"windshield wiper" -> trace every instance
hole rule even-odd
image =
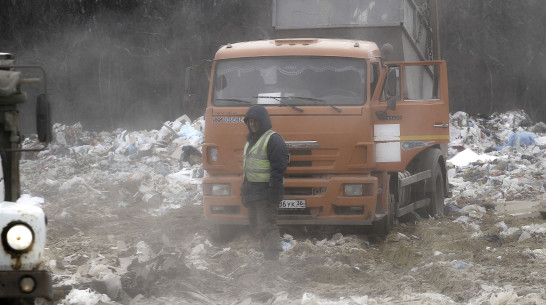
[[[280,104],[284,105],[289,106],[294,109],[300,112],[304,112],[304,110],[294,105],[289,104],[282,101],[282,98],[286,98],[288,97],[274,96],[257,96],[253,98],[269,98],[274,99],[280,103]]]
[[[241,99],[235,98],[215,98],[215,100],[224,101],[229,101],[248,104],[253,104],[252,102]]]
[[[326,102],[325,100],[321,99],[308,97],[292,96],[288,96],[285,98],[294,98],[311,101],[312,102],[315,104],[320,104],[317,102]],[[330,107],[340,113],[341,111],[341,109],[333,105],[329,104],[325,104],[325,105]]]
[[[316,104],[321,104],[318,102],[326,102],[325,100],[316,98],[297,96],[258,96],[252,98],[269,98],[273,99],[277,101],[282,105],[289,106],[294,109],[300,112],[304,112],[304,110],[296,106],[282,101],[283,98],[288,99],[298,99],[310,101]],[[217,98],[214,100],[227,101],[248,104],[253,104],[252,102],[237,98]],[[323,104],[332,108],[338,112],[341,112],[341,109],[333,105],[327,104]]]

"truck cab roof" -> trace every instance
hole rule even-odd
[[[296,38],[292,39],[278,39],[254,41],[236,43],[224,45],[216,52],[215,60],[224,59],[269,56],[333,56],[340,57],[369,58],[380,57],[380,50],[374,42],[360,40],[344,39],[310,38]]]

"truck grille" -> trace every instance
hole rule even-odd
[[[330,148],[318,148],[314,149],[289,149],[290,161],[287,166],[293,171],[299,168],[305,168],[306,171],[310,167],[316,167],[325,170],[328,168],[333,168],[337,159],[339,158],[339,150]]]
[[[289,167],[311,167],[312,165],[312,161],[291,161],[286,165]],[[312,151],[310,150],[289,150],[289,154],[292,156],[294,156],[299,155],[297,156],[306,155],[312,155]]]
[[[288,163],[287,167],[310,167],[312,166],[312,162],[310,161],[294,161],[289,163]]]

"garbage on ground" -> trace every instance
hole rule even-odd
[[[456,260],[454,264],[454,269],[463,270],[467,269],[471,269],[473,268],[473,264],[469,263],[466,263],[459,260]]]
[[[101,190],[95,189],[91,186],[96,179],[108,180],[114,185],[134,193],[135,197],[147,203],[150,215],[159,215],[173,209],[179,209],[186,202],[199,202],[202,195],[200,186],[203,175],[201,160],[201,146],[203,139],[203,116],[192,122],[185,115],[172,122],[165,122],[160,130],[142,131],[130,131],[119,128],[113,132],[95,132],[85,131],[80,123],[69,126],[56,123],[53,127],[54,139],[47,149],[38,153],[25,153],[21,162],[24,171],[24,164],[36,159],[46,159],[55,164],[43,172],[43,178],[38,182],[44,190],[53,192],[58,190],[67,194],[76,191],[91,191],[98,200],[104,200],[105,197]],[[34,147],[35,143],[27,138],[23,144],[24,148]],[[84,175],[77,175],[77,172],[89,171]]]
[[[544,199],[546,180],[542,177],[546,172],[546,146],[542,145],[545,134],[545,124],[541,122],[533,124],[528,115],[521,111],[513,111],[505,113],[496,113],[487,118],[482,116],[472,116],[463,112],[457,112],[452,115],[450,128],[451,140],[449,146],[447,163],[449,168],[448,177],[451,186],[452,196],[446,203],[461,206],[478,201],[481,206],[491,202],[521,200],[534,200],[539,201]]]
[[[138,224],[140,219],[123,211],[142,211],[145,218],[157,219],[174,211],[185,212],[184,207],[201,204],[203,195],[200,186],[205,173],[201,163],[201,147],[204,129],[203,117],[192,122],[186,115],[172,121],[164,122],[157,130],[131,131],[120,129],[110,132],[88,132],[79,124],[70,125],[54,124],[54,140],[47,150],[36,153],[23,152],[21,163],[23,194],[19,203],[48,205],[41,196],[60,193],[62,198],[84,193],[90,199],[78,205],[59,205],[54,214],[48,215],[51,222],[86,242],[85,218],[100,219],[103,226],[115,221]],[[511,239],[523,247],[518,253],[521,260],[546,260],[546,248],[529,246],[530,241],[546,239],[546,224],[520,225],[508,222],[494,222],[487,231],[483,224],[488,216],[487,204],[517,200],[544,200],[546,178],[546,129],[543,123],[532,124],[525,113],[514,111],[486,117],[474,116],[461,112],[451,115],[451,142],[448,149],[447,166],[451,196],[445,201],[455,216],[445,222],[459,228],[467,234],[464,239],[452,241],[445,235],[436,236],[453,244],[487,241],[488,253],[504,265],[508,257],[494,248]],[[127,297],[133,305],[146,299],[171,304],[172,299],[152,295],[147,289],[158,283],[177,283],[176,289],[184,289],[189,299],[202,304],[215,303],[190,284],[179,284],[189,278],[196,284],[212,279],[224,279],[231,284],[217,289],[228,291],[234,282],[244,282],[245,277],[261,272],[267,277],[272,270],[263,268],[263,254],[258,245],[242,237],[229,245],[213,245],[204,232],[173,242],[163,235],[153,245],[134,236],[118,240],[112,236],[101,236],[105,243],[99,253],[87,253],[85,245],[65,256],[48,258],[46,267],[53,272],[54,289],[66,288],[68,292],[60,304],[104,304],[120,302]],[[374,279],[386,270],[374,270],[374,253],[381,252],[376,243],[347,234],[335,232],[315,239],[297,238],[288,234],[283,235],[279,266],[310,271],[304,276],[294,275],[299,282],[306,283],[318,277],[328,284],[330,279],[352,282],[367,274]],[[444,249],[413,253],[415,257],[429,256],[423,264],[413,265],[411,254],[404,252],[413,244],[425,244],[425,236],[415,237],[412,232],[398,231],[389,235],[385,243],[405,251],[383,251],[382,260],[393,254],[393,264],[398,273],[406,267],[408,282],[429,283],[423,274],[435,274],[441,271],[465,275],[473,271],[492,272],[499,267],[489,262],[485,266]],[[358,294],[341,298],[320,296],[312,292],[302,294],[298,304],[385,304],[403,302],[438,304],[454,304],[453,300],[445,294],[411,293],[412,286],[407,286],[407,293],[381,298]],[[485,276],[479,279],[485,283],[469,304],[502,304],[522,298],[512,290],[484,280]],[[282,304],[288,295],[282,291],[268,298]],[[408,258],[409,266],[395,267],[400,258]],[[32,139],[25,139],[24,148],[36,147]],[[70,241],[56,241],[58,249]],[[83,220],[82,229],[73,223]],[[122,200],[110,201],[112,197]],[[275,278],[276,283],[284,280]]]
[[[70,292],[60,304],[63,305],[71,305],[75,304],[82,305],[87,305],[108,304],[114,304],[109,297],[103,294],[98,293],[89,289],[81,290],[75,289],[70,291]]]

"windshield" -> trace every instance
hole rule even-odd
[[[343,105],[363,105],[366,100],[366,61],[357,58],[323,57],[270,57],[235,59],[218,61],[215,67],[213,98],[213,104],[217,106],[247,106],[251,104],[269,104],[294,106],[301,105],[321,105],[333,107]]]

